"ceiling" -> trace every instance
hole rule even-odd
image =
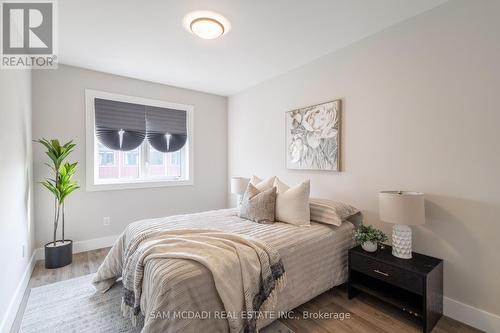
[[[444,3],[446,0],[235,0],[147,0],[65,0],[58,2],[59,22],[59,59],[60,63],[176,86],[223,95],[231,95],[339,49],[397,23]],[[195,10],[210,10],[220,13],[230,20],[232,27],[230,32],[218,40],[202,40],[187,32],[182,25],[182,19],[188,13]]]

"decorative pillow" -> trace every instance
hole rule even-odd
[[[291,188],[276,178],[274,184],[277,189],[276,206],[276,220],[296,225],[310,225],[310,207],[309,203],[310,187],[310,181],[307,180]]]
[[[326,199],[312,198],[310,200],[310,220],[313,221],[333,225],[340,226],[342,222],[351,216],[356,214],[360,211],[354,207],[344,203],[330,200]]]
[[[267,179],[263,181],[263,180],[258,177],[254,175],[253,175],[250,180],[250,183],[256,187],[259,191],[262,191],[267,190],[273,187],[276,177],[274,176]]]
[[[276,192],[276,188],[272,187],[266,190],[260,191],[253,185],[249,183],[246,191],[243,197],[241,204],[240,212],[239,216],[242,218],[254,221],[260,223],[270,223],[274,222],[275,218]]]

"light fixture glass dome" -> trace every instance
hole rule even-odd
[[[224,27],[221,23],[216,20],[211,18],[204,17],[202,18],[198,18],[192,21],[190,25],[190,28],[193,33],[199,37],[205,39],[213,39],[221,36],[224,32]]]
[[[230,22],[223,16],[217,13],[210,11],[202,10],[204,11],[195,11],[188,14],[184,17],[183,22],[184,27],[190,32],[199,37],[205,39],[214,39],[222,36],[228,33],[231,28]]]

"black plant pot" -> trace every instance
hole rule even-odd
[[[48,246],[54,243],[52,242],[45,244],[45,268],[49,269],[58,268],[68,265],[72,263],[72,247],[73,243],[72,240],[65,240],[66,244],[62,245],[55,246]],[[59,239],[56,243],[62,242]]]

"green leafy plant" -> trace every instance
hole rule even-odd
[[[48,140],[44,138],[34,141],[41,144],[46,148],[45,152],[53,164],[45,163],[51,170],[54,174],[53,178],[47,178],[40,183],[53,194],[55,199],[54,204],[54,220],[53,241],[55,247],[57,238],[57,231],[60,218],[62,219],[62,241],[65,240],[64,230],[65,220],[65,199],[74,191],[79,188],[78,183],[72,179],[76,171],[77,163],[64,163],[64,161],[73,151],[76,145],[72,141],[62,144],[56,139]]]
[[[383,244],[383,242],[387,241],[387,236],[381,230],[377,229],[370,225],[361,225],[355,232],[354,237],[358,244],[362,244],[365,242],[374,242],[378,244],[379,245]]]

